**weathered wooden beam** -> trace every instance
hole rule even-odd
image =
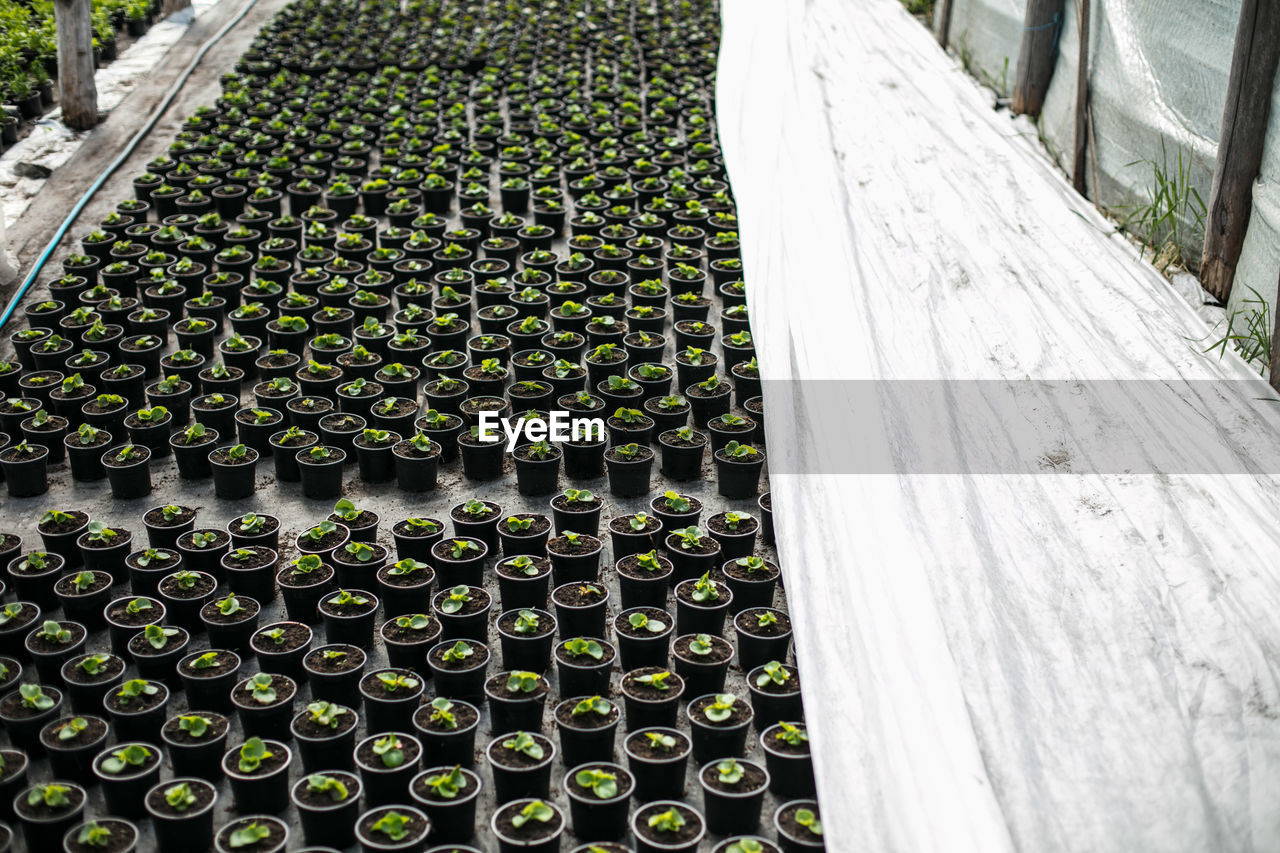
[[[1077,0],[1077,30],[1079,38],[1074,140],[1074,153],[1072,175],[1073,188],[1082,195],[1086,194],[1087,185],[1085,168],[1088,146],[1089,82],[1089,50],[1091,5],[1090,0]]]
[[[91,0],[54,0],[59,77],[59,94],[63,123],[75,130],[88,130],[98,122],[97,98],[92,40]]]
[[[1027,0],[1022,37],[1019,52],[1015,83],[1010,106],[1014,114],[1039,115],[1051,80],[1056,62],[1065,0]]]
[[[939,0],[935,10],[935,36],[939,44],[944,50],[948,47],[950,23],[953,4],[953,0]]]
[[[1260,170],[1273,85],[1280,51],[1280,3],[1275,0],[1243,0],[1237,30],[1207,216],[1201,266],[1201,281],[1207,291],[1224,303],[1228,299],[1252,210],[1252,185]]]

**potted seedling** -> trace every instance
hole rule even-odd
[[[292,755],[291,750],[283,743],[254,736],[248,738],[240,747],[229,750],[223,758],[222,769],[229,781],[236,808],[241,812],[256,810],[272,813],[282,812],[289,804],[288,768]]]
[[[784,720],[795,720],[804,719],[798,670],[774,659],[747,672],[747,683],[755,716],[755,726],[759,728]]]
[[[549,796],[550,788],[551,766],[558,751],[552,740],[535,733],[518,731],[500,735],[489,743],[486,753],[493,777],[497,802],[502,803],[524,796]]]
[[[608,697],[610,690],[609,679],[617,652],[613,645],[602,640],[585,637],[575,637],[555,645],[554,654],[561,694],[570,696],[599,694]]]
[[[644,666],[627,672],[623,677],[621,686],[628,729],[632,731],[643,728],[658,727],[673,728],[676,722],[680,701],[686,691],[683,681],[677,674],[659,666]]]
[[[619,559],[615,565],[621,597],[621,606],[625,609],[639,607],[664,608],[673,568],[670,560],[658,554],[655,549],[644,553],[630,554]]]
[[[709,761],[699,769],[698,779],[703,795],[704,809],[708,831],[718,835],[756,832],[759,826],[764,794],[770,783],[770,773],[757,763],[743,759],[727,757]]]
[[[228,718],[221,714],[202,710],[194,710],[186,714],[172,717],[166,721],[161,729],[161,737],[168,751],[176,774],[186,776],[196,776],[214,783],[221,778],[221,762],[230,725]]]
[[[732,593],[726,584],[712,579],[709,572],[694,579],[686,579],[676,584],[676,630],[678,634],[703,633],[718,635],[722,633],[725,619],[732,602]]]
[[[190,633],[182,628],[155,624],[147,626],[130,640],[127,651],[137,667],[140,676],[166,683],[174,681],[175,665],[186,654],[190,641]]]
[[[106,695],[103,704],[108,714],[108,718],[117,736],[123,739],[136,740],[153,743],[159,739],[159,732],[165,720],[169,697],[169,690],[164,684],[140,678],[135,678],[123,682],[119,687]]]
[[[700,696],[690,702],[687,710],[693,743],[693,755],[695,762],[701,764],[717,756],[741,757],[745,755],[747,732],[754,718],[750,706],[732,693],[717,693]]]
[[[504,805],[495,811],[490,823],[492,831],[498,840],[500,853],[515,853],[519,851],[537,851],[541,853],[558,850],[560,837],[566,829],[564,816],[556,806],[539,799],[517,799]]]
[[[353,769],[352,759],[358,716],[351,708],[334,702],[318,700],[312,702],[292,719],[291,731],[297,741],[304,769],[310,772],[317,772],[324,769]]]
[[[236,818],[221,826],[214,834],[214,850],[218,853],[280,853],[284,850],[289,837],[289,830],[284,821],[270,815],[254,814]]]
[[[350,707],[358,707],[362,701],[359,689],[359,683],[363,677],[367,656],[363,650],[354,646],[340,645],[327,645],[312,650],[304,657],[303,664],[312,688],[312,695],[330,702],[334,702]]]
[[[664,542],[673,567],[673,576],[677,583],[687,579],[697,578],[718,567],[722,561],[722,554],[719,543],[697,526],[690,526],[673,530],[666,537]]]
[[[171,619],[175,624],[191,630],[196,630],[200,626],[198,615],[203,605],[213,597],[218,583],[213,575],[205,572],[181,569],[162,578],[158,586],[158,595],[164,603]]]
[[[605,462],[608,473],[611,493],[619,497],[632,497],[647,494],[650,487],[650,477],[654,455],[652,449],[633,443],[612,446],[605,452]]]
[[[195,777],[179,777],[154,785],[147,793],[144,801],[147,814],[151,819],[156,835],[156,840],[161,849],[190,848],[200,850],[206,849],[212,844],[214,808],[218,798],[217,789],[208,781]]]
[[[415,776],[410,785],[410,795],[431,821],[431,842],[436,843],[456,843],[468,840],[475,834],[476,809],[482,784],[479,776],[458,764],[428,768]]]
[[[362,590],[339,589],[334,595],[322,599],[319,606],[327,637],[331,642],[371,648],[378,601],[377,596]],[[348,543],[354,545],[366,545],[362,543]]]
[[[487,680],[484,689],[490,705],[491,721],[491,731],[498,732],[526,729],[536,731],[541,730],[543,713],[550,686],[545,678],[535,672],[513,670],[498,673]]]
[[[88,513],[78,510],[51,509],[43,513],[37,527],[46,551],[56,553],[63,557],[67,569],[79,568],[84,561],[80,538],[87,531],[90,520]]]
[[[229,534],[224,530],[204,528],[190,531],[179,536],[177,543],[177,549],[182,558],[183,568],[204,573],[214,577],[221,569],[221,559],[229,549],[231,540]]]
[[[423,679],[411,670],[388,668],[375,671],[365,676],[360,683],[360,691],[364,701],[364,715],[370,732],[380,732],[410,729],[414,711],[421,700],[424,689]]]
[[[409,802],[409,784],[417,771],[422,752],[421,743],[414,737],[400,732],[375,729],[379,734],[371,735],[360,742],[355,748],[355,761],[364,790],[366,805],[383,805]]]
[[[80,653],[84,648],[87,632],[84,626],[71,621],[46,620],[40,625],[32,629],[25,639],[24,645],[29,656],[33,661],[39,678],[47,684],[59,683],[61,668],[65,662]]]
[[[331,558],[336,570],[336,582],[341,586],[356,586],[367,587],[372,586],[380,569],[387,563],[388,551],[386,547],[377,543],[353,539],[331,553]]]
[[[177,669],[190,707],[213,710],[228,713],[233,709],[229,697],[232,688],[237,679],[241,662],[239,655],[229,650],[212,649],[190,653],[179,662]]]
[[[110,747],[99,754],[93,764],[93,772],[101,784],[108,813],[134,819],[145,816],[144,800],[146,792],[158,781],[162,762],[160,750],[150,743],[138,742],[129,742]]]
[[[184,479],[205,479],[212,475],[209,457],[210,448],[218,442],[220,437],[220,431],[196,422],[173,434],[169,440],[179,475]]]
[[[422,677],[429,673],[425,662],[427,650],[438,642],[442,630],[438,619],[426,614],[418,613],[394,617],[383,623],[380,633],[388,653],[388,660],[392,667],[404,670],[412,670]]]
[[[275,551],[279,550],[279,538],[280,520],[275,516],[263,513],[248,512],[227,522],[226,528],[232,539],[232,545],[238,548],[253,547],[262,547]]]
[[[226,500],[243,500],[254,493],[256,465],[259,457],[259,451],[244,444],[236,444],[229,447],[213,449],[208,456],[213,478],[215,495]]]
[[[298,470],[303,496],[312,499],[326,499],[338,496],[342,491],[343,465],[347,457],[346,451],[332,445],[316,445],[296,451],[294,457]]]
[[[231,691],[231,700],[241,721],[245,735],[282,741],[290,738],[290,724],[293,716],[292,701],[297,692],[297,683],[288,676],[263,672],[259,672],[240,681]]]
[[[298,812],[304,836],[308,844],[327,844],[345,848],[355,842],[354,825],[358,817],[361,788],[360,779],[352,773],[334,769],[314,772],[298,780],[293,786],[290,797]]]
[[[587,636],[601,638],[605,635],[609,602],[609,589],[602,584],[583,581],[570,581],[554,588],[551,598],[561,631],[568,636]]]
[[[14,591],[19,599],[29,601],[41,607],[42,610],[52,610],[59,604],[54,588],[64,569],[64,560],[60,555],[41,551],[31,551],[26,554],[15,557],[7,563],[8,577],[12,582]]]
[[[152,485],[150,470],[151,448],[139,445],[127,444],[109,450],[100,457],[106,470],[113,497],[119,499],[131,499],[145,496],[151,493]]]
[[[304,553],[292,560],[278,571],[276,579],[284,601],[287,616],[296,623],[317,623],[320,619],[318,609],[319,602],[333,587],[334,568],[323,562],[321,555]]]
[[[65,436],[63,441],[72,478],[78,481],[90,482],[105,478],[106,471],[102,461],[102,453],[113,440],[110,433],[86,423],[80,425],[77,430]]]
[[[260,602],[269,603],[276,598],[275,576],[278,570],[279,557],[277,551],[267,546],[250,545],[246,547],[238,547],[225,553],[220,560],[223,576],[230,587]]]
[[[773,816],[773,825],[781,846],[784,853],[801,853],[825,849],[824,833],[818,803],[813,798],[786,802],[779,806]]]
[[[142,517],[149,545],[154,548],[175,549],[180,535],[193,529],[197,513],[195,508],[172,504],[168,504],[148,510]]]
[[[127,596],[113,600],[106,608],[105,612],[112,652],[122,657],[128,654],[127,647],[133,637],[148,625],[161,623],[165,619],[166,611],[164,604],[157,599],[146,596]]]
[[[175,551],[157,546],[150,546],[145,549],[129,554],[125,561],[128,572],[130,589],[137,595],[154,596],[158,594],[159,584],[162,579],[180,568],[183,562],[181,555]]]
[[[430,439],[426,433],[416,432],[395,444],[392,450],[397,484],[401,490],[413,492],[431,491],[436,488],[439,463],[442,457],[442,445]]]
[[[370,809],[361,815],[356,824],[356,836],[364,853],[380,853],[384,851],[421,851],[425,846],[430,826],[427,816],[420,809],[403,805],[388,806]]]
[[[68,779],[85,785],[94,783],[92,770],[93,756],[100,751],[107,738],[108,730],[106,721],[100,717],[87,714],[83,716],[67,716],[49,723],[40,731],[40,740],[49,758],[51,772],[55,778]]]
[[[346,525],[330,520],[325,520],[303,531],[295,540],[295,546],[300,553],[305,555],[310,554],[325,557],[331,552],[345,544],[351,537],[350,531]]]
[[[609,762],[592,762],[576,764],[566,762],[570,767],[565,776],[563,785],[570,802],[570,814],[575,834],[582,838],[615,840],[626,835],[629,801],[635,783],[629,772],[620,766]]]
[[[675,851],[691,853],[696,849],[706,833],[704,822],[699,812],[682,803],[668,800],[648,803],[636,811],[631,819],[631,829],[635,836],[638,853],[671,853]]]
[[[77,713],[85,714],[101,713],[106,694],[122,681],[125,668],[125,660],[112,654],[102,653],[91,653],[73,658],[64,663],[61,672],[61,680],[66,687],[71,706]]]
[[[38,757],[44,753],[39,738],[40,730],[60,716],[63,704],[63,694],[56,688],[28,682],[23,683],[0,699],[0,722],[4,723],[13,743],[22,746],[29,755]]]
[[[301,477],[298,461],[299,454],[318,444],[319,434],[294,426],[290,426],[284,430],[273,433],[269,439],[277,480],[284,482],[298,482]]]
[[[668,613],[661,609],[642,606],[625,610],[614,618],[614,629],[617,635],[621,666],[624,671],[632,670],[642,666],[665,666],[668,660],[670,642],[673,632],[673,621]]]
[[[22,791],[12,800],[15,813],[22,824],[23,834],[29,851],[58,850],[68,830],[80,821],[88,798],[84,788],[73,783],[62,781],[53,781],[46,783],[36,784]]]
[[[437,644],[428,652],[427,661],[438,695],[468,700],[483,699],[484,695],[483,686],[486,680],[486,672],[490,656],[488,648],[482,642],[450,639]]]
[[[565,766],[572,767],[591,761],[612,761],[614,739],[621,712],[617,705],[599,694],[566,699],[557,705],[554,714]]]

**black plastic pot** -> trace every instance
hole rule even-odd
[[[476,812],[483,781],[470,770],[460,769],[465,782],[455,796],[451,798],[432,796],[432,790],[427,780],[435,776],[448,775],[455,765],[429,767],[414,777],[410,784],[410,794],[414,804],[426,814],[431,824],[429,842],[433,844],[454,844],[470,840],[475,834]]]
[[[655,727],[674,728],[678,717],[681,699],[686,691],[683,682],[674,672],[666,679],[667,689],[649,694],[641,685],[633,684],[633,679],[664,671],[664,667],[642,667],[628,672],[622,680],[622,695],[628,731]]]
[[[558,807],[547,802],[554,815],[545,823],[529,822],[519,829],[515,828],[512,819],[522,811],[531,801],[527,799],[519,799],[508,803],[495,811],[490,821],[490,829],[498,841],[498,853],[556,853],[560,848],[560,840],[566,829],[566,819]]]
[[[344,591],[354,598],[364,598],[367,603],[359,606],[352,605],[353,609],[349,612],[336,603],[337,595],[322,598],[319,607],[326,634],[326,638],[330,643],[352,645],[364,648],[371,648],[379,600],[377,596],[365,590],[349,589]]]
[[[218,498],[226,500],[243,500],[251,496],[255,489],[256,466],[259,458],[259,451],[251,447],[247,447],[245,456],[242,460],[232,461],[223,449],[216,449],[209,452],[209,463],[211,468],[215,494]]]
[[[233,690],[232,701],[242,725],[244,738],[255,736],[282,742],[291,739],[290,725],[293,715],[293,700],[297,695],[297,685],[290,677],[268,671],[272,676],[272,686],[278,698],[269,703],[262,703],[247,695],[253,693],[248,679],[243,679]]]
[[[239,768],[240,750],[234,747],[225,754],[222,764],[222,771],[228,780],[236,809],[240,812],[262,812],[277,814],[284,811],[289,805],[288,771],[293,751],[282,742],[263,738],[266,749],[275,757],[284,757],[283,763],[269,767],[261,766],[250,772],[244,772]]]
[[[221,762],[225,753],[230,726],[227,718],[220,714],[193,709],[186,716],[201,717],[207,729],[197,738],[181,728],[182,716],[175,716],[165,722],[161,730],[161,737],[176,775],[196,777],[215,783],[222,779]]]
[[[239,678],[241,659],[235,652],[224,650],[212,652],[217,657],[205,658],[210,653],[202,650],[187,654],[178,664],[178,673],[185,691],[188,705],[192,708],[212,710],[228,714],[234,709],[230,699],[231,689]],[[194,663],[201,659],[212,662],[216,669],[212,671],[195,669]]]
[[[137,458],[124,464],[113,464],[125,445],[112,448],[102,455],[101,459],[105,469],[113,497],[120,500],[139,498],[150,494],[152,489],[150,470],[151,449],[140,445],[134,445],[137,452]]]
[[[101,751],[107,740],[108,732],[106,721],[101,716],[85,715],[77,718],[67,716],[47,724],[41,732],[40,737],[49,761],[50,772],[54,778],[69,779],[81,785],[87,786],[95,783],[92,767],[95,756]],[[78,719],[87,724],[78,732],[70,724]]]
[[[552,766],[559,750],[554,742],[536,733],[530,733],[542,748],[544,757],[535,760],[521,753],[519,759],[508,759],[507,765],[495,760],[495,756],[511,754],[512,751],[503,746],[504,742],[513,741],[515,733],[507,733],[494,738],[486,748],[486,754],[492,773],[496,801],[501,804],[524,797],[549,798]]]
[[[66,795],[70,805],[52,814],[31,811],[25,800],[30,789],[23,790],[17,796],[10,799],[17,813],[28,851],[55,851],[61,849],[63,838],[68,830],[80,822],[85,810],[87,794],[83,787],[68,782],[69,791]]]
[[[442,636],[447,640],[463,639],[484,642],[488,634],[488,618],[493,604],[487,592],[478,587],[468,586],[468,593],[473,601],[481,602],[479,606],[466,605],[474,608],[467,612],[446,613],[441,608],[442,603],[450,597],[452,587],[446,588],[437,593],[432,602],[432,610],[440,621],[443,629]]]
[[[606,635],[606,627],[610,598],[609,588],[601,584],[582,582],[569,582],[556,587],[551,595],[561,635],[570,637],[581,636],[603,639]]]
[[[725,620],[732,602],[732,592],[725,583],[710,580],[708,590],[713,590],[716,597],[701,602],[689,600],[692,595],[698,594],[695,588],[698,581],[693,579],[686,579],[676,584],[676,634],[697,634],[701,633],[719,635],[723,632]]]
[[[194,853],[204,853],[212,845],[214,811],[218,798],[218,792],[207,780],[192,776],[179,776],[168,781],[157,784],[148,792],[144,800],[147,814],[150,818],[159,848],[163,850],[179,849],[190,850]],[[196,803],[179,812],[166,802],[166,792],[182,784],[187,784],[197,799]]]
[[[820,817],[821,813],[817,802],[812,799],[786,801],[775,810],[772,819],[773,827],[783,853],[814,853],[825,849],[824,837],[796,823],[794,816],[799,809],[806,809]]]
[[[397,670],[387,668],[370,673],[361,680],[360,689],[363,699],[364,716],[369,732],[408,731],[412,730],[412,717],[424,693],[424,680],[411,670]],[[398,684],[394,690],[388,689],[379,675],[395,676],[402,679],[404,683]]]
[[[303,664],[310,683],[313,699],[335,702],[357,710],[364,700],[359,689],[360,682],[364,676],[367,656],[363,650],[354,646],[341,646],[327,645],[312,650],[304,657]],[[331,659],[327,653],[332,653],[337,656]]]
[[[359,715],[349,707],[342,706],[343,713],[335,718],[337,726],[323,727],[312,722],[310,709],[304,709],[294,717],[291,723],[291,730],[305,773],[315,773],[331,769],[354,770],[354,752]],[[315,696],[316,701],[328,701]]]
[[[315,796],[308,792],[309,781],[307,777],[300,778],[292,787],[290,797],[296,809],[305,841],[311,845],[325,844],[340,848],[350,847],[355,841],[354,827],[360,812],[361,783],[355,774],[331,768],[325,768],[324,775],[339,780],[348,791],[344,800],[334,800],[328,792]]]
[[[604,700],[610,710],[605,714],[599,714],[593,705],[593,699],[600,698],[600,693],[584,696],[576,696],[566,699],[557,705],[553,715],[555,720],[564,766],[571,767],[593,761],[612,761],[616,733],[621,716],[621,709],[614,703]],[[579,707],[592,709],[575,713]]]
[[[138,742],[121,742],[100,752],[93,762],[92,770],[101,786],[105,801],[107,813],[131,819],[145,817],[144,801],[146,793],[159,779],[163,763],[163,755],[159,747],[152,743]],[[137,767],[126,764],[120,773],[109,773],[106,768],[116,760],[116,756],[131,746],[139,746],[150,752],[149,764]]]
[[[531,692],[508,689],[508,682],[514,671],[506,670],[495,675],[485,682],[484,688],[490,711],[490,731],[496,733],[515,731],[541,731],[545,705],[550,692],[549,684],[539,676],[536,689]]]
[[[749,671],[747,675],[747,685],[750,692],[750,699],[755,716],[755,725],[758,730],[780,721],[804,719],[804,715],[798,673],[794,667],[784,665],[783,669],[789,676],[787,682],[781,686],[766,681],[766,687],[761,687],[757,682],[766,672],[767,664]]]
[[[698,772],[698,778],[702,793],[703,809],[708,831],[716,835],[751,835],[758,831],[765,792],[769,787],[770,777],[768,771],[756,762],[739,759],[738,764],[742,769],[743,778],[731,786],[716,782],[720,776],[717,766],[721,759],[716,758],[703,765]]]
[[[567,769],[562,785],[569,799],[571,821],[575,835],[580,838],[603,840],[617,840],[627,834],[630,798],[635,785],[630,773],[621,766],[605,761],[574,763],[566,760]],[[600,798],[588,787],[579,786],[575,781],[578,774],[591,771],[607,773],[615,777],[614,783],[617,787],[617,794],[608,798]]]
[[[312,454],[311,449],[296,451],[295,460],[298,468],[303,497],[313,499],[332,499],[340,496],[342,492],[343,466],[346,456],[346,452],[334,446],[325,446],[330,456],[317,460]]]
[[[415,713],[413,721],[415,731],[424,749],[423,764],[472,767],[474,760],[474,750],[476,734],[479,728],[480,710],[474,705],[460,699],[438,696],[436,701],[445,697],[451,706],[447,709],[452,719],[452,727],[444,721],[434,722],[431,717],[437,712],[431,702],[420,706]]]
[[[358,743],[355,750],[356,765],[364,790],[366,806],[410,803],[409,784],[418,771],[423,748],[415,736],[396,730],[372,729],[377,732]],[[376,742],[392,736],[400,742],[404,761],[396,766],[387,766],[383,757],[372,752]]]
[[[667,612],[656,608],[641,608],[623,610],[614,620],[614,627],[622,671],[626,672],[644,666],[658,666],[665,667],[669,658],[669,647],[674,631],[674,621]],[[632,636],[626,632],[632,630],[630,619],[633,613],[641,613],[651,622],[656,621],[663,624],[663,631],[652,632],[645,628],[643,636]],[[620,630],[620,626],[626,625],[627,631]]]
[[[686,769],[691,749],[690,740],[673,729],[663,728],[651,728],[632,732],[624,742],[623,748],[627,758],[627,766],[636,782],[635,798],[640,802],[648,802],[665,798],[680,799],[684,798]],[[675,741],[674,746],[648,748],[655,739]]]
[[[703,710],[716,701],[719,694],[708,694],[693,699],[689,704],[687,711],[693,745],[694,762],[700,765],[715,758],[744,757],[746,750],[746,741],[753,718],[749,705],[739,697],[734,697],[732,706],[736,712],[729,719],[718,723],[707,718]]]
[[[587,638],[573,638],[556,646],[554,654],[561,696],[588,696],[599,695],[607,697],[610,693],[610,677],[614,663],[617,659],[617,649],[606,641],[595,639],[589,640],[599,646],[600,658],[588,653],[574,655],[567,652],[567,644],[573,640]]]
[[[224,616],[219,607],[218,601],[209,602],[201,608],[200,619],[208,637],[210,648],[228,649],[242,655],[250,651],[250,642],[252,635],[258,630],[261,614],[261,605],[255,597],[244,595],[237,595],[236,600],[240,609],[232,614]]]
[[[813,797],[817,793],[811,754],[806,740],[800,747],[793,748],[781,738],[785,725],[794,734],[797,729],[803,730],[803,723],[775,723],[761,732],[760,739],[771,780],[769,789],[780,798],[787,799]]]

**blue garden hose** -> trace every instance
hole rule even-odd
[[[247,0],[235,16],[229,20],[211,37],[203,44],[183,71],[173,83],[150,116],[116,157],[94,181],[76,203],[43,250],[0,316],[0,330],[3,330],[44,267],[84,208],[106,181],[131,155],[138,145],[149,133],[168,108],[209,50],[223,38],[260,0]]]

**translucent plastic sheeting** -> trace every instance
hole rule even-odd
[[[842,440],[893,443],[897,410],[869,407],[837,380],[1189,380],[1170,386],[1214,389],[1227,414],[1217,434],[1246,463],[1280,455],[1280,410],[1270,389],[1233,355],[1205,354],[1206,327],[1174,292],[1064,181],[1033,139],[1022,136],[895,0],[734,0],[725,4],[718,99],[720,135],[739,208],[753,329],[765,379],[773,506],[792,610],[829,850],[1187,851],[1273,849],[1280,840],[1280,689],[1272,665],[1280,638],[1279,479],[1265,475],[1088,473],[1062,459],[1036,475],[809,475],[831,457],[831,422],[848,424]],[[957,407],[938,438],[960,449],[992,439]],[[1148,425],[1152,445],[1176,449],[1183,436],[1156,418]],[[1031,401],[1022,418],[1052,418]]]
[[[1154,186],[1150,161],[1164,161],[1174,170],[1180,150],[1190,164],[1189,177],[1204,201],[1208,202],[1241,3],[1237,0],[1172,3],[1162,0],[1093,0],[1089,57],[1090,91],[1094,143],[1087,178],[1090,197],[1120,212],[1149,198]],[[1253,213],[1238,266],[1230,309],[1249,308],[1240,303],[1262,297],[1274,306],[1280,265],[1280,81],[1276,81],[1260,176],[1253,187]],[[954,0],[949,38],[950,45],[982,82],[1007,95],[1013,84],[1023,26],[1024,3],[1011,0]],[[1039,131],[1058,164],[1068,172],[1072,167],[1079,40],[1076,0],[1067,0],[1060,24],[1060,54],[1043,109]],[[1198,261],[1203,235],[1186,216],[1184,251]]]

